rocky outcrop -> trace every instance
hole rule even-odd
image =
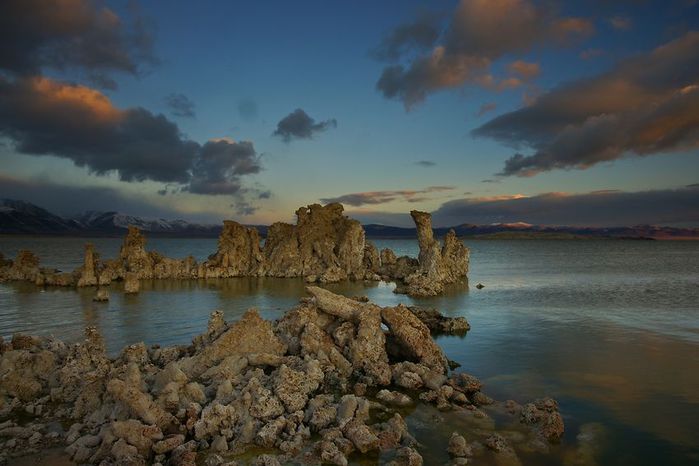
[[[364,231],[360,223],[343,215],[343,205],[334,203],[324,206],[315,204],[297,209],[297,224],[276,223],[270,226],[263,247],[257,230],[232,221],[225,221],[216,252],[200,265],[191,257],[174,259],[146,249],[146,239],[136,227],[130,227],[116,259],[101,261],[93,246],[86,244],[83,266],[72,273],[62,273],[52,270],[39,268],[38,258],[28,251],[21,251],[15,261],[0,265],[0,279],[35,281],[38,285],[85,286],[107,286],[113,281],[126,281],[125,290],[135,292],[139,289],[134,280],[153,279],[166,279],[225,278],[247,276],[302,277],[308,282],[330,283],[345,280],[384,280],[397,282],[396,292],[402,292],[417,296],[429,296],[440,293],[446,284],[464,279],[468,271],[468,250],[452,231],[446,236],[443,247],[433,236],[430,214],[412,211],[417,228],[420,251],[418,259],[406,256],[398,257],[389,249],[378,251],[374,245],[366,241]]]
[[[6,273],[5,278],[8,280],[18,280],[35,281],[40,272],[39,263],[39,259],[35,254],[28,250],[20,250],[17,255],[14,261],[11,261],[9,267],[6,267]]]
[[[137,227],[129,226],[127,235],[120,250],[118,259],[125,272],[131,272],[136,273],[139,279],[146,278],[152,278],[153,272],[153,259],[149,253],[145,250],[146,239]]]
[[[443,248],[434,237],[431,222],[431,215],[427,213],[418,211],[411,211],[411,215],[416,225],[419,246],[420,250],[418,258],[419,267],[417,271],[404,279],[406,286],[403,291],[414,296],[433,296],[443,292],[445,284],[455,283],[456,281],[465,279],[468,271],[469,257],[469,251],[458,239],[454,231],[450,230],[445,239]]]
[[[363,279],[367,273],[364,265],[365,239],[364,231],[359,222],[343,215],[343,208],[341,204],[334,203],[323,206],[315,204],[296,210],[297,225],[275,223],[269,229],[264,251],[266,262],[264,275],[280,277],[299,276],[306,277],[308,281],[333,282],[348,279]]]
[[[234,221],[226,220],[219,238],[217,251],[200,267],[199,276],[203,278],[222,278],[259,275],[263,268],[264,260],[261,250],[259,232],[254,228],[246,227]]]
[[[98,275],[97,264],[98,258],[94,249],[94,246],[90,243],[85,244],[85,253],[83,265],[77,285],[79,287],[90,286],[94,286],[98,284]]]
[[[190,347],[148,348],[143,344],[130,345],[112,359],[106,356],[103,340],[95,328],[87,328],[85,341],[70,346],[54,339],[15,335],[9,343],[0,342],[0,420],[0,456],[0,460],[62,444],[73,462],[80,464],[218,464],[264,450],[253,464],[347,464],[351,454],[391,459],[393,465],[422,464],[416,441],[401,414],[406,407],[423,402],[453,412],[477,426],[468,436],[500,455],[516,455],[517,451],[543,450],[549,442],[559,441],[563,426],[556,402],[547,398],[522,406],[512,402],[497,404],[481,392],[482,384],[472,375],[448,372],[445,355],[432,339],[428,327],[412,312],[403,306],[382,308],[372,303],[347,298],[316,287],[308,287],[310,296],[275,322],[266,321],[251,309],[238,322],[226,323],[221,312],[212,313],[206,332],[194,338]],[[486,409],[506,411],[522,434],[520,444],[497,433]],[[464,458],[479,454],[461,435],[443,438],[453,458]]]

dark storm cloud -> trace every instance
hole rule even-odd
[[[283,118],[279,121],[273,135],[281,137],[287,143],[294,139],[312,139],[314,134],[326,131],[327,129],[337,127],[337,123],[335,119],[330,119],[323,121],[317,122],[312,118],[303,110],[299,108]]]
[[[320,199],[322,203],[340,203],[351,206],[375,205],[387,203],[398,200],[410,202],[421,202],[429,199],[429,197],[424,195],[434,193],[450,191],[455,188],[451,186],[431,186],[421,190],[403,190],[363,192],[347,194],[332,198],[324,198]]]
[[[699,188],[681,188],[675,189],[628,192],[609,190],[581,194],[549,193],[529,197],[519,196],[504,196],[489,198],[470,198],[448,201],[433,213],[435,224],[445,226],[466,223],[478,224],[523,222],[546,225],[600,226],[628,226],[640,224],[670,224],[699,222]]]
[[[162,115],[155,115],[142,108],[117,109],[102,93],[84,86],[63,83],[43,78],[26,78],[10,81],[0,78],[0,135],[7,137],[13,144],[16,152],[33,155],[51,155],[68,159],[98,175],[116,172],[122,181],[131,182],[148,180],[183,185],[189,192],[204,194],[230,194],[240,190],[242,176],[260,172],[261,167],[252,143],[222,139],[210,141],[202,145],[183,137],[177,125]]]
[[[437,165],[436,162],[428,160],[422,160],[415,162],[416,165],[427,168],[432,167]]]
[[[123,110],[115,108],[106,96],[88,87],[63,83],[44,78],[23,78],[13,81],[0,78],[0,134],[10,139],[18,152],[35,155],[53,155],[72,160],[76,165],[86,167],[96,174],[103,175],[111,171],[117,171],[120,179],[124,181],[140,181],[149,179],[156,181],[185,183],[189,178],[189,171],[198,151],[198,144],[182,138],[178,127],[162,115],[155,115],[140,107]]]
[[[84,0],[3,0],[0,4],[0,45],[0,69],[24,75],[37,75],[45,66],[57,69],[79,68],[88,72],[88,76],[110,88],[115,86],[115,82],[104,73],[111,71],[119,71],[137,75],[144,64],[152,64],[156,62],[152,52],[152,37],[147,22],[137,15],[130,21],[125,21],[99,2]]]
[[[387,98],[394,98],[402,101],[407,109],[420,102],[430,93],[444,89],[458,87],[468,83],[495,89],[504,89],[522,85],[522,79],[513,76],[499,77],[492,76],[490,68],[493,61],[504,56],[526,52],[536,45],[564,42],[572,37],[587,35],[593,31],[593,26],[588,20],[574,17],[560,17],[551,9],[528,0],[462,0],[453,15],[445,32],[428,54],[420,53],[407,63],[392,65],[385,68],[376,85],[378,90]],[[531,65],[528,69],[519,68],[529,75],[535,71]],[[401,26],[393,34],[403,31],[407,26]],[[405,46],[409,42],[400,42]]]
[[[646,53],[622,62],[612,70],[599,76],[584,79],[562,86],[540,96],[531,105],[497,117],[473,131],[473,135],[488,137],[517,148],[532,148],[533,154],[517,153],[507,160],[501,175],[531,176],[544,171],[563,168],[587,168],[598,163],[618,159],[629,155],[644,156],[659,153],[697,149],[699,145],[699,56],[699,32],[690,32],[682,37]]]
[[[235,213],[240,216],[248,216],[252,215],[258,211],[260,207],[255,206],[244,200],[241,200],[231,204],[231,208],[233,208]]]
[[[188,190],[193,193],[204,194],[235,194],[241,190],[241,176],[261,172],[261,167],[258,157],[252,143],[248,141],[235,142],[231,140],[221,139],[206,142],[201,148],[200,154],[194,166]]]
[[[195,110],[194,112],[195,104],[187,96],[181,93],[172,93],[165,97],[165,102],[173,116],[188,118],[195,118]]]
[[[440,35],[442,15],[429,12],[421,12],[414,21],[397,27],[391,33],[384,37],[380,45],[373,51],[373,55],[380,60],[396,60],[400,58],[402,54],[416,48],[426,49],[434,45]]]

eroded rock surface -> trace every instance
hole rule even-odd
[[[431,222],[431,215],[425,212],[411,211],[411,215],[416,225],[419,246],[420,250],[418,258],[419,267],[417,271],[404,278],[406,285],[404,291],[408,294],[415,296],[432,296],[442,293],[446,284],[450,284],[466,278],[468,272],[469,258],[469,251],[462,242],[458,240],[454,231],[450,230],[446,236],[443,247],[434,237]]]
[[[201,267],[199,274],[202,278],[216,278],[223,277],[254,276],[260,274],[264,264],[264,260],[260,246],[260,239],[258,231],[254,228],[244,226],[234,221],[226,220],[219,238],[218,249]]]
[[[115,357],[106,356],[104,341],[95,328],[87,328],[84,342],[68,345],[54,339],[16,334],[10,342],[0,342],[0,460],[63,444],[72,461],[81,464],[123,465],[160,463],[173,465],[220,464],[237,460],[252,450],[259,456],[251,464],[348,464],[350,454],[380,455],[392,464],[422,465],[420,448],[399,411],[418,403],[428,403],[472,421],[477,428],[471,433],[443,438],[453,459],[477,456],[484,446],[501,458],[517,459],[517,451],[545,450],[549,442],[558,442],[564,428],[555,400],[544,399],[520,406],[513,402],[499,405],[481,392],[482,383],[467,373],[449,373],[443,351],[433,342],[429,329],[412,311],[402,306],[383,308],[365,300],[348,299],[317,287],[307,288],[311,295],[275,322],[263,320],[255,310],[248,311],[238,322],[226,323],[221,312],[212,313],[206,332],[194,338],[190,347],[148,348],[143,343],[127,346]],[[509,414],[518,432],[496,432],[486,409],[500,409]],[[476,449],[467,439],[475,435],[482,448]]]
[[[366,245],[364,231],[359,222],[344,215],[342,204],[333,203],[325,206],[315,204],[296,210],[297,225],[274,223],[269,229],[265,247],[266,264],[264,274],[270,276],[282,277],[297,276],[308,277],[309,281],[332,282],[348,279],[365,279],[366,271],[364,257]]]

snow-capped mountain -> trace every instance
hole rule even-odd
[[[7,234],[19,234],[23,233],[32,234],[67,234],[76,233],[81,230],[81,226],[76,222],[70,219],[66,219],[53,214],[48,211],[33,204],[20,200],[0,199],[0,233]]]
[[[164,235],[181,236],[198,236],[215,237],[221,232],[221,225],[204,225],[188,222],[181,219],[171,220],[146,218],[115,212],[109,212],[89,211],[71,218],[64,218],[28,202],[8,199],[1,199],[0,204],[0,234],[36,234],[59,235],[122,235],[129,225],[133,225],[146,232]]]

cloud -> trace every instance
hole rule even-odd
[[[202,145],[183,137],[177,125],[162,115],[155,115],[140,107],[124,109],[116,108],[104,94],[84,86],[59,82],[44,78],[21,78],[11,82],[0,77],[0,135],[7,137],[19,153],[34,155],[50,155],[71,160],[75,165],[88,168],[95,175],[105,175],[115,172],[121,181],[132,182],[149,180],[176,184],[190,192],[215,195],[237,193],[241,186],[241,177],[259,172],[261,167],[252,142],[236,142],[229,139],[212,140]]]
[[[101,176],[115,170],[122,181],[142,181],[148,179],[163,182],[187,182],[192,164],[197,155],[199,147],[197,143],[182,138],[176,125],[161,115],[155,115],[140,107],[123,110],[116,108],[104,94],[85,86],[63,83],[45,78],[22,78],[11,82],[0,77],[0,134],[10,138],[18,152],[35,155],[53,155],[72,160],[76,165],[88,167],[92,172]]]
[[[462,0],[454,13],[446,30],[429,53],[419,53],[406,64],[396,64],[385,67],[375,87],[386,97],[401,100],[407,109],[424,100],[427,95],[440,90],[458,87],[468,84],[477,85],[496,90],[514,87],[521,84],[520,80],[511,77],[500,78],[492,75],[490,70],[492,62],[506,55],[523,53],[540,44],[563,43],[573,37],[587,35],[593,31],[593,26],[588,20],[575,17],[560,17],[550,9],[527,0]],[[393,34],[403,30],[407,26],[400,26]],[[405,41],[400,44],[405,48],[410,43]],[[530,66],[529,73],[534,70]]]
[[[380,60],[386,60],[390,61],[399,59],[401,55],[412,49],[426,49],[434,45],[438,38],[441,32],[441,27],[440,23],[442,19],[441,15],[429,12],[421,12],[414,21],[397,27],[383,39],[380,45],[373,51],[373,55]]]
[[[527,148],[534,149],[532,154],[517,153],[507,160],[501,175],[531,176],[547,170],[574,168],[584,169],[599,163],[633,155],[639,156],[695,149],[699,146],[699,74],[699,32],[694,31],[653,50],[624,61],[608,72],[595,77],[585,78],[554,89],[540,96],[529,106],[498,116],[472,132],[474,136],[488,137],[519,149]]]
[[[614,29],[619,30],[630,30],[633,26],[633,22],[630,18],[622,16],[616,16],[608,19],[609,23]]]
[[[508,71],[512,74],[518,75],[524,79],[532,79],[540,74],[540,65],[537,63],[528,62],[521,60],[516,60],[507,66]]]
[[[353,219],[360,221],[364,225],[374,224],[396,226],[400,227],[413,228],[415,227],[414,221],[407,212],[394,213],[390,212],[374,211],[359,209],[355,209],[353,210],[346,210],[345,213]]]
[[[137,75],[141,73],[143,66],[158,63],[152,52],[153,39],[148,22],[138,15],[126,21],[98,2],[83,0],[3,0],[0,4],[0,43],[6,44],[0,48],[0,68],[20,75],[38,75],[43,68],[51,68],[61,70],[72,68],[87,72],[87,78],[112,89],[117,84],[106,74],[112,70]]]
[[[258,108],[257,104],[253,99],[249,98],[245,98],[238,101],[237,105],[237,109],[239,114],[243,119],[248,121],[252,120],[256,118],[258,114]]]
[[[590,48],[584,50],[579,53],[579,57],[584,60],[589,60],[595,58],[604,54],[604,50],[595,48]]]
[[[486,103],[482,104],[477,113],[476,116],[479,117],[489,112],[493,111],[497,108],[497,104],[493,102],[488,102],[490,103]]]
[[[195,118],[195,110],[194,112],[195,104],[188,97],[180,93],[172,93],[164,98],[166,105],[170,108],[170,112],[176,117]]]
[[[436,162],[429,160],[422,160],[415,162],[415,166],[416,165],[427,168],[432,167],[437,165]]]
[[[202,146],[199,156],[194,165],[190,182],[187,190],[192,193],[217,195],[238,193],[241,189],[241,176],[261,172],[261,167],[258,157],[252,143],[248,141],[236,142],[230,139],[225,138],[209,141]]]
[[[407,190],[377,191],[363,192],[347,194],[332,198],[323,198],[319,200],[324,204],[331,203],[341,203],[349,206],[353,206],[357,207],[365,205],[375,205],[388,203],[398,200],[408,202],[421,202],[430,199],[426,194],[450,191],[456,188],[449,186],[431,186],[420,190]]]
[[[294,139],[312,139],[314,134],[326,131],[327,129],[337,127],[337,123],[335,119],[330,119],[316,123],[316,121],[312,118],[303,110],[299,108],[283,118],[279,121],[273,135],[281,137],[287,143]]]
[[[608,190],[579,194],[557,193],[548,193],[532,196],[519,195],[490,198],[470,198],[448,201],[432,213],[436,225],[445,226],[467,223],[481,224],[523,222],[546,225],[596,226],[626,226],[642,224],[666,224],[695,223],[699,222],[699,189],[695,188],[674,189],[627,192],[615,190]]]

